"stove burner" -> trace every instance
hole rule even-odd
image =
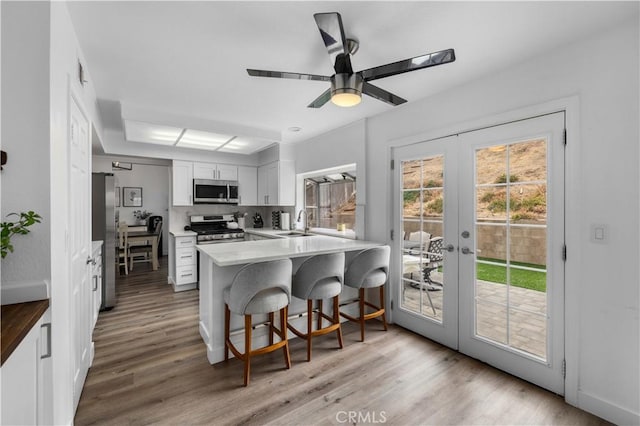
[[[234,220],[233,215],[223,215],[219,216],[191,216],[190,221],[191,230],[197,233],[197,242],[200,244],[227,242],[234,242],[244,239],[244,231],[241,229],[227,229],[227,223]]]

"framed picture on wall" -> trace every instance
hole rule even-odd
[[[140,207],[143,205],[142,194],[142,187],[123,187],[123,207]]]
[[[120,207],[121,203],[120,198],[121,200],[120,193],[120,188],[121,187],[117,186],[115,188],[115,207]]]

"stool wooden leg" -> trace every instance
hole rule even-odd
[[[270,312],[268,315],[269,319],[269,345],[273,345],[274,343],[274,312]]]
[[[313,300],[307,300],[308,315],[307,316],[307,332],[306,336],[307,340],[307,361],[311,361],[312,341],[312,332],[313,328],[312,323],[313,317]]]
[[[361,341],[364,342],[365,336],[365,318],[364,320],[365,312],[365,289],[360,287],[359,292],[359,320],[361,332]]]
[[[225,361],[228,361],[229,355],[229,349],[228,344],[230,336],[230,311],[228,306],[225,302],[225,341],[224,345],[225,355]]]
[[[289,349],[287,334],[287,323],[288,309],[289,308],[285,307],[280,310],[280,328],[285,344],[283,348],[285,360],[286,368],[289,369],[291,368],[291,363]]]
[[[339,305],[339,296],[335,296],[333,299],[333,320],[334,324],[340,324]],[[339,326],[336,331],[337,331],[337,335],[339,346],[342,350],[343,346],[343,342],[341,326]]]
[[[385,303],[384,290],[384,285],[380,286],[380,309],[382,309],[383,310],[382,317],[384,329],[386,331],[388,330],[387,326],[386,315]]]
[[[251,315],[245,315],[245,342],[244,365],[244,384],[246,387],[249,383],[250,368],[251,348],[251,342],[252,326]]]
[[[317,330],[319,330],[322,328],[322,324],[323,316],[322,318],[323,308],[323,300],[321,299],[319,300],[318,301],[318,311],[317,326]]]

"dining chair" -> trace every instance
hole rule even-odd
[[[118,268],[124,266],[125,275],[128,275],[129,268],[128,267],[129,250],[128,239],[128,227],[126,222],[119,222],[118,227],[118,238],[119,242],[117,250],[118,250],[118,255],[117,260]]]
[[[133,263],[142,263],[153,262],[153,258],[152,254],[154,247],[155,243],[156,253],[158,253],[158,246],[160,242],[160,237],[162,230],[162,221],[159,221],[156,226],[154,232],[156,236],[155,241],[151,240],[142,245],[131,245],[129,248],[129,260],[130,270],[133,270]]]

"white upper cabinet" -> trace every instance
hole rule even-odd
[[[258,205],[262,205],[273,206],[278,205],[282,206],[295,204],[295,171],[294,162],[290,161],[277,161],[265,165],[258,168]]]
[[[193,206],[193,190],[194,168],[194,163],[190,162],[173,160],[172,183],[173,206]]]
[[[258,190],[257,186],[258,182],[257,177],[257,167],[247,166],[238,166],[237,170],[238,172],[238,185],[239,199],[238,206],[254,206],[258,204],[258,195],[257,197]]]
[[[193,162],[193,179],[224,180],[234,181],[238,180],[238,166],[233,165]]]

